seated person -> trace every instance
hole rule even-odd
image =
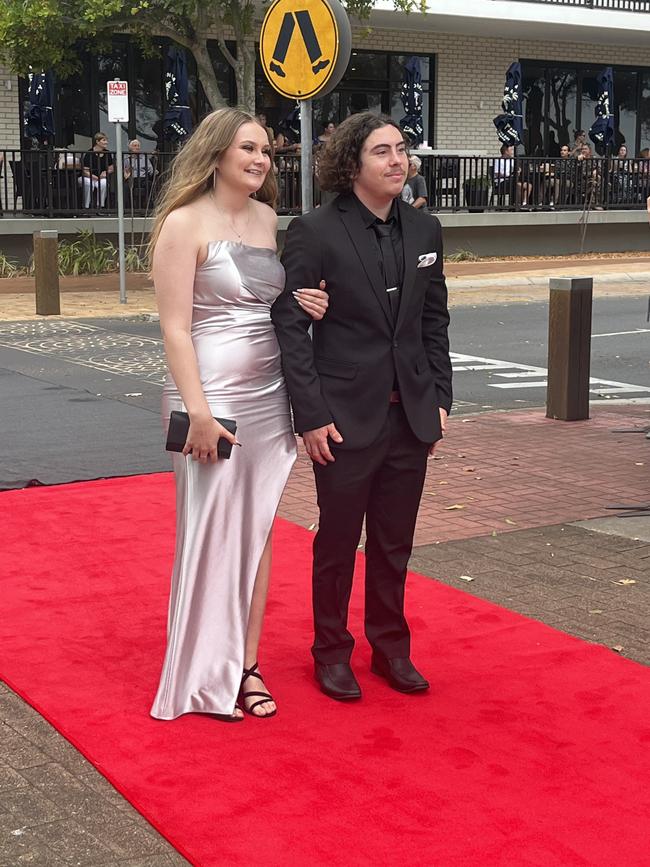
[[[97,132],[93,138],[93,147],[85,153],[82,159],[82,176],[78,182],[83,185],[84,208],[90,208],[93,194],[98,197],[98,206],[103,208],[106,202],[108,187],[108,180],[114,169],[114,162],[112,154],[108,150],[108,139],[105,133]]]
[[[584,143],[577,158],[578,168],[578,176],[577,181],[582,199],[581,203],[587,208],[593,208],[597,210],[603,210],[602,201],[602,183],[603,179],[602,170],[602,160],[594,156],[591,145]]]
[[[408,202],[414,207],[418,209],[426,207],[427,203],[427,190],[426,181],[420,173],[421,165],[421,159],[416,155],[410,155],[409,162],[408,173],[405,186],[410,189],[412,196],[412,201]],[[404,200],[404,193],[402,197]]]
[[[575,161],[571,156],[570,148],[568,144],[563,144],[560,148],[560,157],[554,161],[553,172],[553,198],[550,204],[554,207],[558,205],[566,205],[570,200],[575,183],[575,173],[576,165]]]
[[[81,167],[80,159],[75,153],[71,152],[74,148],[74,144],[72,144],[59,151],[56,164],[57,170],[63,170],[79,168]]]
[[[517,203],[523,207],[527,207],[532,186],[529,182],[521,182],[521,170],[517,168],[514,153],[514,146],[503,143],[500,149],[501,158],[495,160],[493,173],[495,192],[500,199],[507,195],[512,203],[513,193]]]
[[[290,141],[284,133],[278,132],[275,138],[274,145],[274,152],[277,154],[295,154],[299,149],[299,144],[290,142]]]
[[[571,151],[570,156],[577,159],[583,151],[583,147],[588,144],[586,131],[577,128],[574,133],[574,145]]]
[[[406,204],[413,205],[414,201],[415,201],[411,187],[406,183],[405,183],[401,193],[401,198]]]
[[[626,143],[621,143],[616,154],[610,163],[610,173],[611,197],[614,204],[631,204],[633,200],[633,166],[628,157],[628,151]]]
[[[641,202],[646,201],[648,196],[650,196],[650,148],[646,148],[640,151],[638,160],[635,164],[635,189],[636,199]]]
[[[128,142],[128,153],[123,156],[123,177],[133,194],[133,202],[136,207],[145,207],[155,173],[153,163],[147,154],[141,152],[141,145],[139,139],[134,139]]]

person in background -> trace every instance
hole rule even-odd
[[[138,139],[134,139],[128,142],[128,153],[124,155],[123,164],[124,180],[133,179],[134,183],[138,181],[145,181],[153,176],[154,172],[154,167],[149,157],[145,154],[141,152],[141,144]]]
[[[496,160],[494,166],[494,177],[495,191],[499,199],[508,194],[511,205],[514,195],[522,208],[527,208],[532,185],[527,182],[522,182],[520,170],[516,167],[514,146],[503,143],[500,149],[501,158]]]
[[[83,173],[78,183],[83,184],[83,208],[90,208],[92,194],[98,195],[98,207],[104,208],[106,202],[109,177],[114,173],[114,162],[112,154],[108,150],[108,139],[105,133],[97,132],[93,137],[93,147],[85,153],[82,159],[82,167]]]
[[[579,168],[578,182],[580,186],[582,201],[585,207],[603,211],[602,200],[602,170],[601,166],[602,160],[594,156],[591,146],[585,140],[577,157]]]
[[[614,204],[626,204],[632,202],[633,192],[633,165],[628,158],[628,149],[626,143],[621,143],[615,156],[610,162],[610,169],[611,199]]]
[[[646,200],[650,193],[650,148],[645,148],[639,152],[639,159],[636,164],[636,172],[638,179],[637,183],[638,187],[637,200],[641,202]]]
[[[330,121],[325,121],[322,126],[322,130],[317,139],[317,143],[321,145],[325,144],[329,139],[336,128],[334,123]]]
[[[583,146],[588,145],[587,136],[584,130],[579,129],[574,132],[574,144],[571,153],[571,157],[578,158],[583,151]]]
[[[141,152],[141,145],[139,139],[134,139],[128,142],[128,153],[123,156],[123,176],[132,195],[132,202],[135,207],[143,207],[146,203],[155,173],[154,165],[148,155]]]
[[[417,209],[426,208],[428,196],[427,191],[426,181],[420,173],[421,165],[421,159],[416,155],[411,155],[409,158],[408,175],[405,183],[405,187],[409,187],[412,195],[412,199],[409,203]],[[404,196],[401,197],[404,201]]]
[[[566,205],[569,201],[574,186],[575,176],[575,163],[570,154],[570,148],[568,144],[563,144],[560,148],[559,158],[555,160],[554,164],[553,179],[553,196],[551,202],[551,207]]]
[[[283,132],[278,132],[274,140],[274,152],[277,154],[295,154],[299,149],[299,144],[290,142],[287,136]]]

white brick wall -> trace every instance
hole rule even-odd
[[[18,78],[0,64],[0,148],[19,149],[21,135],[19,101],[18,84]],[[0,197],[4,206],[13,206],[13,188],[12,175],[8,165],[2,167],[2,175],[0,179]]]

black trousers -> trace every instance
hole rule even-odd
[[[347,628],[348,612],[355,558],[365,515],[366,523],[365,633],[373,649],[388,658],[410,656],[410,633],[404,614],[404,594],[407,564],[411,553],[415,524],[425,476],[429,446],[417,439],[411,430],[400,404],[392,404],[379,438],[367,449],[352,451],[330,446],[336,460],[324,466],[314,463],[314,468],[320,514],[319,527],[314,543],[313,577],[313,603],[315,636],[312,654],[318,663],[329,664],[349,661],[355,640]]]

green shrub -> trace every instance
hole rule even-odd
[[[97,274],[116,270],[117,265],[117,259],[114,245],[108,239],[102,242],[98,241],[93,230],[79,230],[77,239],[72,242],[62,240],[59,244],[58,256],[59,272],[62,275]]]
[[[146,272],[148,269],[148,263],[146,254],[141,247],[135,246],[126,247],[125,254],[125,262],[126,270],[130,272]]]
[[[458,251],[446,258],[450,262],[476,261],[479,257],[471,251],[467,250],[458,250]]]
[[[18,264],[15,260],[11,259],[4,254],[0,252],[0,278],[15,277],[20,271]]]

